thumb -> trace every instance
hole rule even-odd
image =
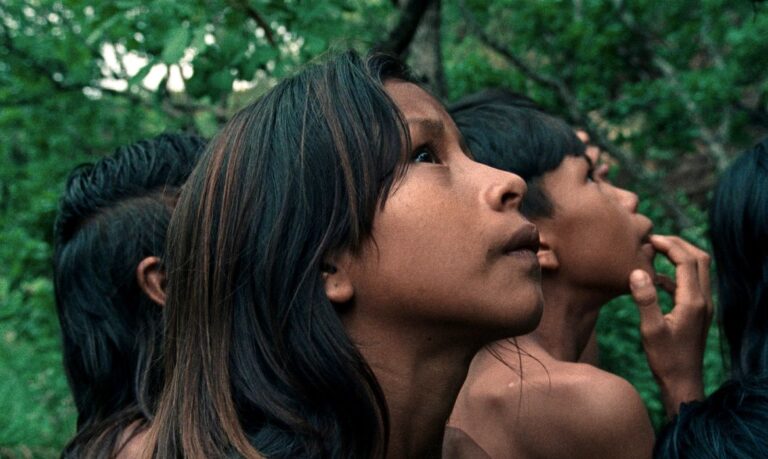
[[[638,307],[640,318],[640,322],[641,333],[644,335],[653,330],[663,323],[663,316],[657,301],[657,293],[649,274],[642,270],[636,269],[630,273],[630,288],[632,297]]]

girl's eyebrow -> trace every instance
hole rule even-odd
[[[416,128],[422,129],[432,136],[439,137],[445,134],[445,126],[442,121],[430,118],[413,118],[405,120],[410,128],[412,126]]]
[[[459,145],[464,154],[471,159],[475,160],[475,158],[468,146],[463,135],[459,132]]]

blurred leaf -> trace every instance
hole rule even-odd
[[[164,48],[162,52],[161,58],[165,63],[170,64],[178,62],[182,58],[190,40],[190,32],[188,27],[183,26],[172,29],[167,35]]]
[[[147,64],[142,67],[137,73],[128,80],[129,85],[134,85],[141,84],[156,63],[154,60],[150,60]]]

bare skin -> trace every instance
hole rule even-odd
[[[123,431],[119,440],[115,457],[117,459],[134,459],[149,456],[145,451],[148,430],[137,421],[130,425]],[[142,430],[136,433],[136,429]]]
[[[341,317],[350,336],[373,371],[385,395],[389,412],[390,436],[386,457],[397,458],[439,457],[445,424],[475,352],[488,343],[505,336],[527,333],[534,329],[541,315],[542,298],[536,249],[538,238],[534,226],[519,214],[519,204],[527,187],[520,177],[473,162],[465,153],[457,128],[439,103],[415,85],[394,80],[384,86],[402,112],[410,130],[413,147],[409,169],[374,219],[371,243],[356,253],[344,252],[325,260],[335,268],[324,275],[326,295],[332,302],[349,305]]]
[[[511,343],[500,342],[492,346],[489,352],[483,351],[474,359],[465,385],[455,407],[448,425],[462,429],[490,458],[650,458],[653,434],[642,400],[630,384],[616,376],[585,364],[565,362],[555,359],[539,346],[530,351],[535,338],[529,336],[519,341],[529,355],[519,355]],[[453,448],[446,442],[444,458],[465,458],[474,456],[465,454],[466,448]],[[509,362],[510,366],[500,365],[497,356]],[[523,370],[522,379],[519,371],[522,365]]]
[[[373,221],[373,243],[356,253],[344,252],[331,255],[324,262],[334,268],[323,273],[326,294],[332,302],[346,305],[341,317],[350,336],[373,371],[387,401],[390,429],[387,458],[427,458],[440,456],[444,426],[474,354],[487,343],[504,336],[530,332],[540,320],[543,300],[538,262],[535,252],[539,239],[534,226],[519,213],[519,205],[527,186],[518,176],[475,163],[465,154],[457,127],[439,103],[416,85],[395,80],[386,83],[385,88],[405,116],[414,148],[408,170]],[[140,432],[119,451],[119,459],[139,457],[147,441],[147,432]],[[511,245],[509,241],[519,234],[531,234],[535,244]],[[468,230],[472,232],[474,245],[465,241]]]
[[[651,458],[654,436],[647,412],[636,390],[626,381],[591,365],[578,362],[593,333],[602,304],[618,295],[632,291],[641,313],[641,331],[651,367],[659,382],[668,413],[673,414],[681,402],[701,398],[701,361],[711,310],[708,273],[709,259],[703,251],[676,237],[649,235],[650,221],[636,213],[637,197],[632,193],[612,186],[605,178],[605,168],[596,168],[591,184],[587,167],[580,158],[566,158],[557,170],[544,175],[544,187],[555,205],[555,218],[537,220],[542,241],[539,257],[542,268],[545,309],[540,326],[531,334],[516,339],[521,351],[504,340],[484,349],[475,357],[450,419],[443,457],[454,458],[480,457],[478,451],[492,458]],[[676,267],[677,282],[661,278],[661,284],[675,296],[675,308],[664,317],[658,306],[651,261],[654,251],[666,256]],[[598,163],[596,156],[586,162]],[[580,181],[586,171],[587,181]]]
[[[641,321],[640,330],[644,348],[652,372],[661,390],[662,398],[668,419],[677,414],[681,403],[703,399],[702,358],[707,335],[714,309],[709,278],[710,255],[676,236],[654,236],[650,239],[658,251],[665,254],[676,265],[676,280],[669,279],[657,276],[657,284],[673,295],[675,308],[666,315],[662,314],[657,301],[657,292],[649,275],[641,270],[634,270],[630,276],[631,293],[639,309]]]

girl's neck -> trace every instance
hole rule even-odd
[[[390,435],[387,453],[388,458],[413,457],[440,457],[444,428],[460,389],[465,379],[472,358],[480,346],[459,346],[423,332],[416,334],[401,330],[384,333],[368,330],[363,334],[347,329],[374,373],[386,397],[389,413]]]

